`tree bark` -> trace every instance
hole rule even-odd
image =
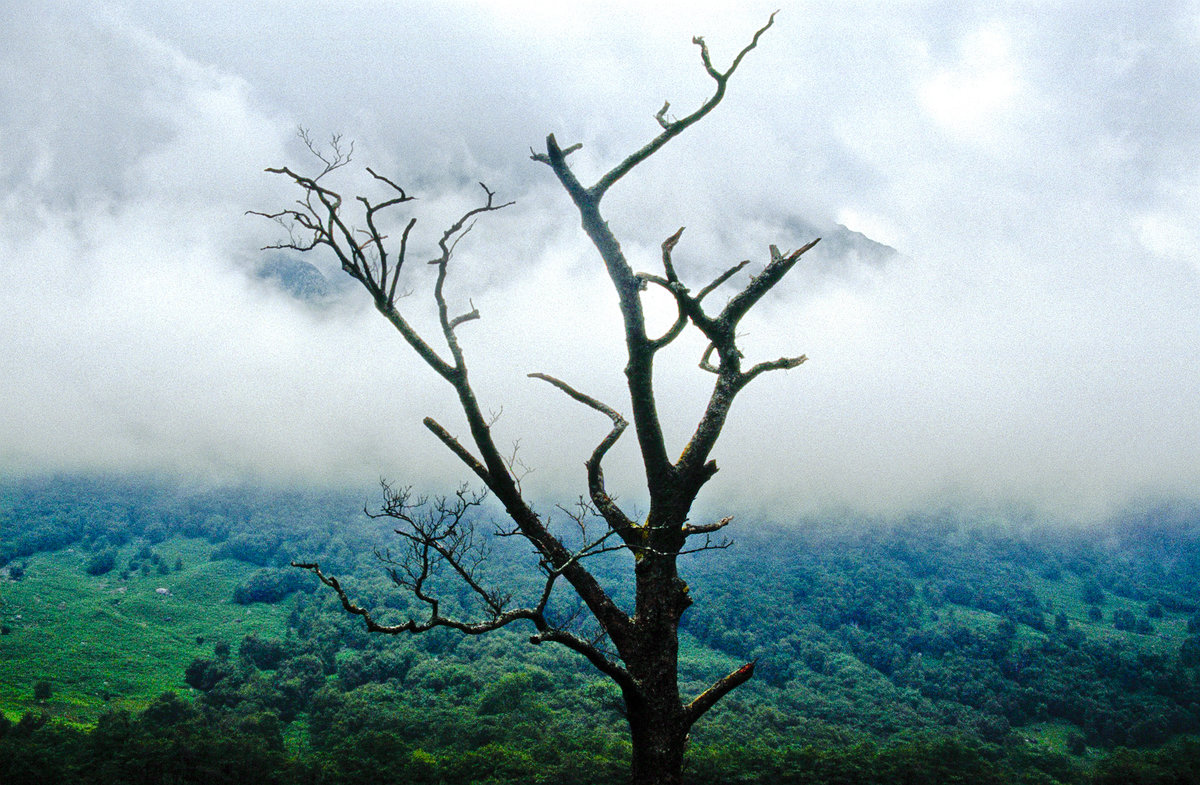
[[[626,691],[625,699],[632,744],[631,777],[635,785],[677,784],[682,782],[682,766],[686,740],[691,723],[680,695],[678,680],[678,629],[680,618],[690,603],[686,584],[677,573],[675,550],[661,550],[661,537],[650,536],[651,547],[638,559],[635,569],[636,591],[636,611],[634,617],[636,647],[626,659],[627,668],[637,687],[637,691]],[[647,527],[654,534],[652,515]],[[679,527],[662,526],[660,532]]]
[[[683,781],[682,771],[687,734],[677,723],[671,720],[671,705],[655,706],[627,699],[632,745],[631,772],[631,784],[636,785],[681,785]]]

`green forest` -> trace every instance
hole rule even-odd
[[[50,783],[621,783],[628,777],[628,734],[617,689],[576,654],[552,645],[531,646],[519,625],[475,638],[444,629],[417,636],[370,636],[312,576],[289,562],[316,560],[380,619],[402,620],[423,610],[393,583],[385,568],[392,542],[387,525],[362,513],[377,500],[370,489],[343,493],[204,487],[109,478],[53,477],[0,485],[0,783]],[[979,519],[947,513],[899,520],[737,521],[731,547],[683,557],[682,568],[696,603],[684,617],[681,682],[692,694],[744,662],[756,661],[756,675],[698,723],[689,741],[685,777],[692,783],[1175,783],[1200,782],[1200,510],[1188,504],[1140,509],[1093,528],[1049,527],[1029,518]],[[497,537],[484,567],[487,581],[519,592],[540,590],[527,545]],[[615,559],[596,570],[620,599],[625,567]],[[471,610],[472,595],[446,582],[444,592]],[[555,612],[573,613],[565,595]]]

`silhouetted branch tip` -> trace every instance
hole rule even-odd
[[[670,105],[669,101],[664,101],[662,108],[655,114],[655,118],[662,128],[667,129],[671,123],[666,114],[668,112]]]
[[[716,522],[708,524],[694,525],[685,525],[683,529],[685,534],[690,535],[715,532],[730,524],[733,520],[735,516],[728,516]]]

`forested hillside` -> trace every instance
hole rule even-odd
[[[251,776],[265,782],[479,782],[616,783],[625,778],[628,746],[615,688],[565,649],[529,646],[521,629],[471,639],[445,630],[417,637],[369,636],[308,573],[287,566],[292,559],[317,560],[381,617],[400,620],[422,611],[390,581],[378,557],[387,555],[389,529],[361,514],[372,493],[323,494],[242,489],[199,490],[130,481],[56,478],[7,484],[0,496],[0,782],[233,782]],[[689,749],[689,776],[693,782],[1194,782],[1200,762],[1200,515],[1191,507],[1163,507],[1086,531],[939,516],[888,522],[740,520],[734,547],[690,556],[684,568],[696,603],[685,618],[683,684],[693,692],[746,660],[757,659],[757,675],[696,726]],[[495,540],[486,579],[520,584],[529,555],[512,540]],[[615,565],[600,573],[616,587],[622,579]]]

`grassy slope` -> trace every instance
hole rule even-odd
[[[1112,613],[1117,610],[1129,610],[1139,617],[1145,617],[1146,603],[1109,595],[1102,607],[1103,620],[1091,621],[1087,617],[1088,604],[1082,600],[1084,581],[1073,575],[1066,575],[1056,581],[1039,578],[1032,579],[1038,596],[1056,612],[1063,611],[1072,627],[1080,629],[1090,640],[1119,641],[1130,650],[1165,655],[1175,654],[1187,635],[1187,614],[1166,612],[1162,618],[1153,620],[1154,633],[1148,635],[1116,630],[1112,623]],[[1021,729],[1024,737],[1050,751],[1062,754],[1068,754],[1068,736],[1079,731],[1072,723],[1056,720],[1029,724]],[[943,612],[943,619],[956,621],[980,632],[995,630],[1002,620],[1002,616],[986,611],[949,605],[950,610]],[[1040,643],[1047,635],[1024,625],[1018,625],[1018,640],[1023,644]]]
[[[101,577],[88,576],[84,569],[89,554],[79,548],[30,557],[27,576],[20,582],[0,581],[0,621],[14,629],[0,639],[0,708],[13,719],[34,706],[33,685],[44,678],[52,683],[55,696],[43,707],[48,713],[74,722],[91,723],[108,706],[137,709],[165,690],[190,691],[181,678],[188,663],[197,656],[211,656],[214,641],[236,642],[251,632],[267,637],[283,637],[291,604],[239,606],[231,601],[234,586],[257,568],[236,561],[209,561],[213,547],[204,541],[172,538],[154,548],[168,566],[182,559],[183,570],[119,577],[137,547],[122,548],[116,569]],[[1110,595],[1104,606],[1105,621],[1088,622],[1079,578],[1068,574],[1058,581],[1034,579],[1037,594],[1067,615],[1071,624],[1093,639],[1119,638],[1133,650],[1174,652],[1186,634],[1186,615],[1170,613],[1155,622],[1153,636],[1113,630],[1111,612],[1122,607],[1144,616],[1145,604]],[[842,698],[848,711],[866,694],[880,699],[889,712],[903,696],[881,675],[844,654],[846,668],[788,697],[797,709],[809,702],[826,707]],[[696,692],[741,661],[714,651],[684,635],[681,666],[684,686]],[[995,613],[948,604],[937,610],[924,608],[924,624],[940,628],[956,622],[990,635],[1002,621]],[[1027,726],[1024,735],[1053,750],[1063,752],[1073,725],[1054,721]],[[1022,625],[1017,629],[1018,641],[1031,644],[1045,635]],[[160,586],[171,590],[167,597],[155,593]]]
[[[126,581],[119,574],[137,548],[130,546],[121,549],[117,569],[96,578],[84,572],[88,554],[77,548],[29,557],[26,576],[20,582],[0,581],[0,620],[12,630],[0,638],[0,709],[13,719],[37,704],[32,699],[34,684],[43,679],[52,683],[53,696],[43,707],[48,713],[73,722],[92,723],[107,706],[137,709],[165,690],[190,691],[182,678],[185,667],[197,656],[210,655],[217,639],[234,643],[250,632],[273,637],[282,636],[291,604],[239,606],[231,601],[234,586],[256,568],[236,561],[208,561],[212,548],[206,541],[174,538],[154,548],[172,568],[166,575],[133,573]],[[183,561],[183,570],[173,571],[177,557]],[[160,587],[170,590],[166,597],[155,592]]]

